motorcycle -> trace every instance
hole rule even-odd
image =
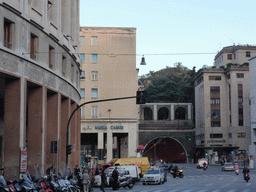
[[[21,187],[25,189],[25,191],[30,191],[37,192],[35,184],[33,183],[31,179],[27,177],[28,176],[24,174],[23,173],[22,178],[20,183]]]
[[[13,183],[12,180],[8,180],[7,183],[8,187],[10,191],[11,192],[16,192],[16,190],[13,184],[11,183]]]
[[[208,169],[207,168],[207,165],[205,163],[204,165],[204,170]]]
[[[0,191],[4,191],[9,192],[10,191],[8,186],[5,180],[4,179],[4,178],[1,174],[0,179]]]
[[[171,170],[171,172],[169,172],[173,175],[173,179],[174,178],[178,177],[183,178],[184,174],[183,175],[183,170],[181,169],[177,169],[176,173],[175,174],[175,170]]]
[[[245,173],[244,176],[244,181],[245,179],[247,183],[250,179],[250,177],[248,173]]]
[[[15,188],[15,189],[17,192],[22,191],[22,187],[20,185],[18,180],[14,180],[12,183]]]
[[[114,191],[114,189],[118,189],[122,187],[124,188],[129,187],[127,188],[132,189],[134,187],[134,183],[132,177],[120,177],[119,175],[118,180],[117,186],[114,186],[113,183],[114,180],[111,176],[110,178],[110,182],[113,189]]]

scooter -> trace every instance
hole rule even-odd
[[[245,179],[247,183],[250,179],[250,177],[248,173],[245,173],[244,176],[244,181]]]
[[[12,180],[8,180],[7,183],[8,187],[10,191],[11,192],[16,192],[16,190],[13,184],[11,183],[13,183]]]
[[[239,169],[236,169],[235,172],[237,176],[239,173]]]
[[[131,177],[127,177],[125,178],[119,178],[118,182],[119,186],[119,188],[122,187],[124,188],[129,187],[127,188],[132,189],[134,187],[134,183]]]
[[[8,185],[6,183],[6,181],[5,181],[3,176],[1,174],[0,179],[0,191],[2,191],[6,192],[4,191],[9,192],[10,191]]]
[[[170,173],[173,175],[173,179],[174,178],[178,177],[183,178],[184,174],[183,175],[183,170],[181,169],[177,169],[176,173],[173,173],[176,171],[172,170],[171,171]]]

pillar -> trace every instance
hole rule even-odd
[[[154,113],[153,111],[154,115],[153,119],[154,117],[154,120],[157,120],[158,113],[157,112],[157,105],[153,105]]]
[[[173,121],[175,117],[174,106],[175,105],[171,104],[171,121]]]
[[[113,146],[112,141],[113,135],[111,130],[107,132],[107,162],[111,161],[113,157]]]
[[[191,105],[188,105],[188,120],[191,120],[192,116],[190,115],[192,114],[191,111]]]

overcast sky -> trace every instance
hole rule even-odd
[[[80,0],[80,26],[97,27],[133,27],[137,29],[136,34],[136,39],[137,67],[140,70],[139,75],[147,74],[150,71],[157,71],[167,67],[165,66],[173,67],[175,62],[181,62],[183,66],[192,69],[194,65],[198,71],[204,65],[212,66],[215,54],[224,47],[236,44],[246,45],[244,44],[256,45],[256,0],[214,0],[209,1],[205,0],[112,0]],[[146,66],[140,66],[141,55],[145,55]],[[191,54],[193,53],[203,53],[201,54]]]

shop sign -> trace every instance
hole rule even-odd
[[[21,164],[20,168],[20,172],[26,172],[27,170],[27,151],[23,150],[22,152],[21,150],[21,161],[20,166]]]
[[[123,129],[123,126],[111,126],[110,129]]]
[[[107,129],[107,126],[95,126],[95,129]]]

